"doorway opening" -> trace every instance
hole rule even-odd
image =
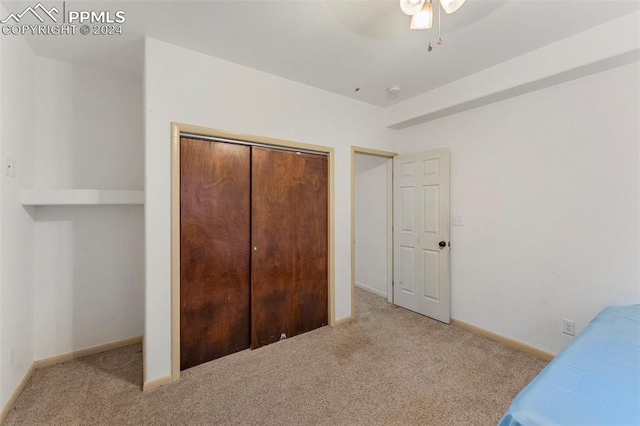
[[[363,310],[367,310],[380,303],[393,302],[393,160],[395,153],[352,146],[352,317],[357,317]]]

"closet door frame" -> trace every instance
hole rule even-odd
[[[276,148],[289,148],[319,152],[327,155],[328,179],[328,222],[327,226],[328,258],[328,318],[329,326],[335,326],[335,307],[334,233],[334,148],[330,147],[283,140],[234,132],[180,123],[172,122],[171,127],[171,360],[172,366],[171,381],[177,381],[180,377],[180,234],[180,141],[181,133],[185,133],[217,138],[227,139],[270,146]]]

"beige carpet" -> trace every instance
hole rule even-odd
[[[37,370],[6,419],[5,424],[110,424],[175,425],[179,424],[288,425],[380,425],[407,424],[432,425],[496,425],[513,397],[546,365],[543,361],[457,327],[445,325],[389,304],[381,297],[357,290],[356,321],[332,329],[327,327],[253,351],[245,351],[184,371],[180,382],[143,394],[141,390],[141,346],[136,345]]]

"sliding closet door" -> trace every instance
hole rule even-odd
[[[180,157],[181,192],[180,283],[180,326],[181,370],[250,347],[250,208],[251,148],[246,146],[181,138]]]
[[[257,147],[252,147],[252,233],[251,292],[252,310],[251,348],[256,348],[279,340],[283,334],[289,337],[303,333],[327,324],[328,282],[328,243],[327,239],[328,181],[327,158],[323,156]]]

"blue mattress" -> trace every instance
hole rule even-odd
[[[640,305],[620,307],[609,307],[600,312],[578,336],[559,354],[554,358],[528,386],[519,393],[498,426],[533,425],[640,425]]]

